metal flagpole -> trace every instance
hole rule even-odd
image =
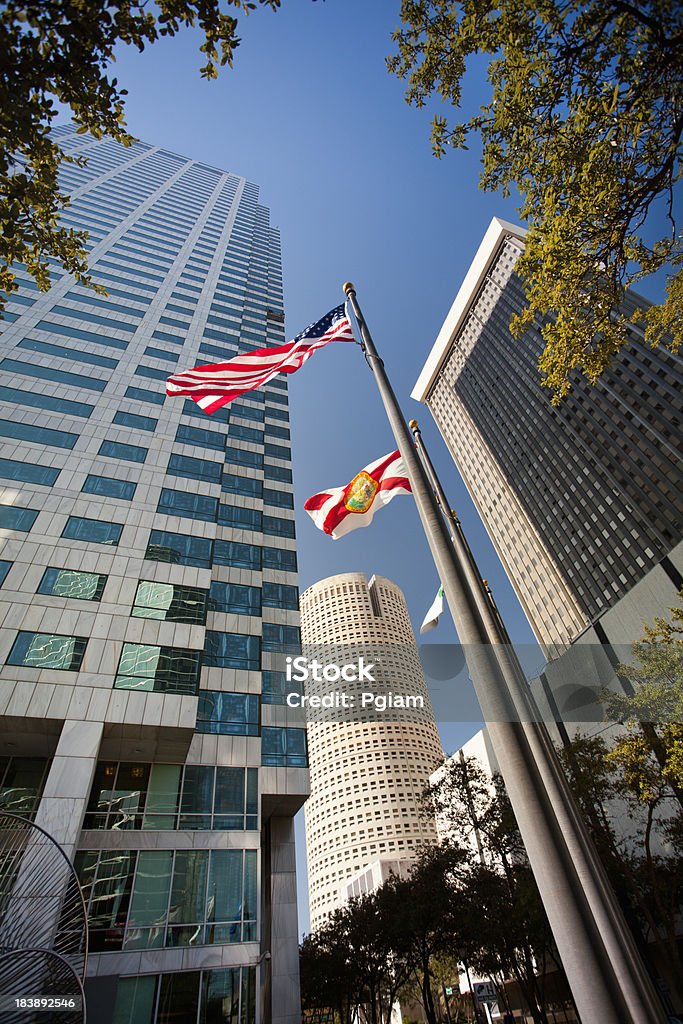
[[[507,683],[513,691],[520,687],[529,714],[522,716],[522,726],[537,766],[561,828],[576,871],[592,910],[609,959],[616,968],[624,958],[630,965],[630,975],[639,981],[644,992],[650,991],[650,1001],[654,1012],[661,1014],[660,1004],[632,936],[559,763],[554,746],[536,705],[506,628],[487,582],[482,578],[460,522],[451,508],[421,435],[417,420],[411,420],[410,427],[420,459],[432,486],[436,500],[449,527],[456,556],[464,565],[470,586],[485,623],[488,642],[499,646],[496,653],[502,654],[501,667]]]
[[[480,582],[472,586],[472,566],[451,539],[427,475],[418,456],[410,432],[359,307],[354,286],[347,282],[343,288],[356,318],[363,350],[376,381],[392,431],[404,462],[422,524],[444,590],[497,759],[551,927],[583,1024],[663,1024],[665,1019],[607,883],[590,854],[573,801],[563,803],[563,779],[549,738],[545,742],[529,701],[516,667],[509,661],[507,646],[491,641],[495,619]]]

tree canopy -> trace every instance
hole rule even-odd
[[[408,80],[406,101],[422,108],[433,95],[459,109],[463,101],[463,85],[476,55],[488,58],[489,101],[468,119],[454,122],[439,114],[433,118],[433,151],[439,157],[450,147],[465,149],[471,136],[480,136],[483,149],[482,189],[509,194],[515,186],[522,197],[521,216],[528,228],[525,253],[516,267],[525,281],[528,307],[513,319],[512,330],[519,335],[539,316],[545,345],[539,364],[544,384],[553,390],[555,403],[569,391],[573,370],[595,382],[615,354],[638,333],[653,345],[664,341],[677,349],[683,336],[683,240],[677,228],[673,186],[681,176],[683,116],[683,7],[675,0],[418,0],[402,0],[402,24],[393,35],[399,51],[387,59],[390,72]],[[626,288],[663,267],[668,271],[666,300],[644,312],[619,310]]]
[[[80,133],[90,132],[96,139],[106,135],[127,146],[133,141],[124,126],[124,99],[126,92],[108,72],[117,43],[135,46],[139,50],[163,36],[174,36],[184,27],[198,26],[205,35],[200,50],[206,61],[199,70],[203,78],[216,79],[219,66],[231,65],[239,39],[236,33],[238,21],[230,9],[247,13],[261,4],[276,10],[281,0],[158,0],[152,5],[143,0],[9,0],[0,9],[0,195],[0,289],[8,294],[16,288],[12,264],[23,263],[42,289],[49,287],[49,257],[58,262],[81,283],[90,284],[85,245],[88,233],[59,226],[59,213],[68,203],[68,197],[59,191],[57,176],[62,161],[81,162],[65,154],[49,131],[58,113],[57,102],[69,108]],[[0,295],[0,311],[5,307]]]

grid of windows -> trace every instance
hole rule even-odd
[[[180,1020],[210,1024],[254,1024],[256,1002],[255,967],[245,967],[197,971],[188,971],[157,975],[148,975],[124,978],[119,981],[113,1019],[114,1024],[174,1024]]]
[[[257,850],[225,850],[79,851],[74,863],[83,891],[89,922],[89,947],[94,952],[255,941],[256,936],[257,902]]]
[[[149,830],[255,830],[258,826],[258,770],[253,768],[130,762],[98,762],[84,823],[85,829]],[[202,714],[203,692],[199,704]]]

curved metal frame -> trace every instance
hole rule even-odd
[[[0,966],[4,957],[15,955],[19,956],[27,954],[38,953],[50,958],[56,959],[63,964],[75,983],[80,999],[80,1011],[73,1012],[80,1012],[79,1023],[86,1024],[87,1020],[87,1009],[83,982],[66,957],[52,950],[47,950],[41,947],[16,949],[5,949],[0,946]],[[64,1012],[60,1011],[60,1020],[65,1020]],[[0,1021],[3,1015],[0,1010]]]
[[[3,854],[13,872],[12,887],[16,885],[22,870],[26,871],[23,890],[18,893],[10,888],[0,912],[0,951],[4,953],[41,951],[58,958],[68,965],[82,993],[86,970],[88,945],[88,924],[84,897],[73,865],[63,848],[45,829],[19,814],[0,809],[0,870],[3,865]],[[36,910],[40,911],[40,901],[56,899],[60,894],[51,895],[50,887],[55,865],[49,860],[41,867],[38,859],[35,868],[25,864],[26,853],[31,847],[31,839],[41,839],[40,846],[33,847],[40,858],[40,848],[50,850],[53,860],[57,851],[65,869],[63,893],[60,899],[60,907],[56,915],[54,941],[51,945],[33,945],[39,936],[30,934],[30,925],[38,920]],[[24,919],[18,914],[15,928],[28,922],[29,928],[24,940],[32,945],[23,945],[24,934],[21,934],[22,946],[17,945],[15,936],[2,935],[13,899],[17,903],[21,900],[27,900],[28,911]],[[72,905],[74,917],[78,919],[78,928],[64,930],[62,916],[67,898]],[[65,936],[77,935],[77,949],[59,948],[60,933]],[[15,842],[2,842],[3,833],[15,834]]]

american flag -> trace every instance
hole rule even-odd
[[[180,395],[190,397],[209,415],[238,396],[263,385],[280,373],[292,373],[299,369],[314,351],[334,341],[354,341],[353,331],[343,304],[332,310],[319,320],[313,323],[288,343],[274,348],[262,348],[236,357],[228,362],[198,366],[192,369],[171,376],[167,381],[166,391],[169,396]]]

